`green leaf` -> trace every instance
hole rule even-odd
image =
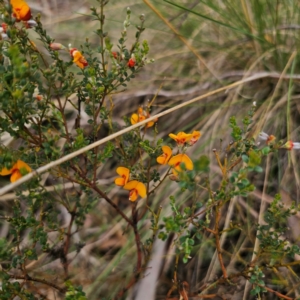
[[[271,150],[270,147],[266,146],[268,147],[264,147],[261,151],[263,155],[267,155],[270,151]]]
[[[249,161],[249,157],[245,154],[242,155],[242,160],[246,163],[250,162]]]

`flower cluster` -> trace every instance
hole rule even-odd
[[[128,168],[124,167],[118,167],[116,170],[117,174],[121,176],[115,179],[115,184],[119,186],[123,186],[124,189],[130,191],[129,196],[129,200],[133,202],[137,200],[138,196],[144,198],[147,194],[145,185],[141,182],[134,180],[129,181],[130,174],[130,170]]]
[[[148,111],[146,111],[141,107],[139,107],[138,110],[138,112],[131,115],[131,119],[130,120],[132,125],[133,125],[140,122],[145,120],[146,119],[150,117],[150,115]],[[157,119],[153,121],[148,121],[150,122],[146,123],[145,128],[148,128],[153,126],[157,120]]]
[[[164,165],[168,164],[168,165],[172,167],[173,178],[178,179],[178,173],[182,172],[181,164],[184,164],[186,170],[193,170],[193,163],[187,154],[183,153],[178,154],[172,157],[172,149],[168,146],[162,146],[163,154],[157,157],[157,163]],[[176,135],[171,133],[169,136],[176,141],[178,146],[193,145],[197,142],[201,135],[200,131],[194,131],[192,134],[188,134],[184,132],[180,132]]]
[[[2,176],[11,175],[10,180],[12,182],[14,182],[21,178],[23,176],[32,171],[31,170],[31,169],[28,164],[27,164],[21,160],[17,160],[17,161],[13,166],[13,167],[9,169],[5,168],[2,168],[1,172],[0,170],[0,175]]]

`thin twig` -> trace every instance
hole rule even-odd
[[[48,281],[44,279],[35,278],[28,275],[25,276],[21,275],[8,275],[13,279],[17,279],[27,281],[32,281],[41,283],[49,286],[53,288],[54,288],[59,291],[59,292],[64,294],[66,290],[66,288],[62,288],[58,286],[52,282]]]

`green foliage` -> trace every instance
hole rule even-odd
[[[265,283],[263,280],[263,279],[265,276],[258,266],[255,266],[253,271],[251,272],[251,276],[249,280],[254,286],[250,293],[252,295],[260,295],[261,292],[265,293],[266,291],[265,287],[264,289]]]
[[[67,289],[66,294],[65,300],[84,300],[88,299],[80,286],[78,287],[74,287],[71,283],[67,281],[66,284]]]
[[[298,245],[291,245],[283,239],[288,230],[288,226],[287,224],[288,218],[300,211],[300,205],[296,206],[294,202],[290,207],[286,208],[284,206],[280,201],[282,197],[278,194],[277,194],[271,204],[265,215],[266,225],[258,225],[258,236],[257,236],[260,241],[260,248],[262,253],[268,253],[270,260],[270,264],[275,264],[277,260],[278,262],[282,262],[286,256],[292,259],[296,254],[300,255],[300,249]]]

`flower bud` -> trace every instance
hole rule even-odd
[[[66,49],[66,47],[59,43],[51,43],[50,46],[51,49],[54,50],[61,50]]]

